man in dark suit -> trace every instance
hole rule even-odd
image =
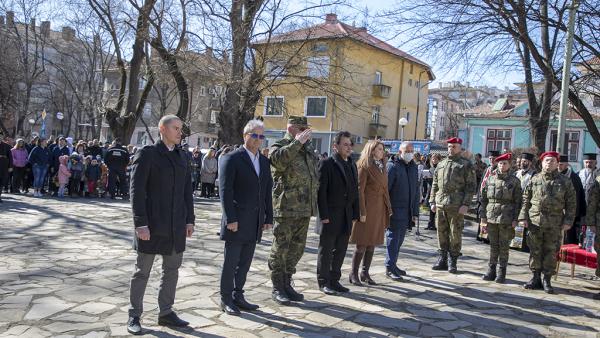
[[[333,147],[335,154],[319,163],[320,183],[318,194],[318,205],[320,218],[323,225],[320,237],[318,252],[317,275],[320,290],[326,294],[335,295],[339,292],[346,292],[350,290],[339,283],[341,276],[341,268],[345,256],[352,227],[352,222],[359,218],[358,175],[356,165],[351,159],[352,147],[351,134],[345,130],[336,134]]]
[[[162,256],[162,274],[158,297],[159,309],[158,325],[181,327],[189,324],[185,321],[180,319],[172,309],[174,302],[179,269],[181,265],[187,237],[191,237],[194,230],[194,211],[191,180],[191,169],[185,153],[178,145],[181,139],[182,122],[175,114],[162,117],[159,123],[160,140],[153,145],[147,146],[138,151],[133,159],[130,192],[135,230],[134,244],[137,254],[134,274],[131,279],[128,331],[133,334],[142,334],[140,319],[143,309],[143,297],[154,259],[157,254]]]
[[[576,214],[574,224],[570,229],[565,231],[564,244],[579,244],[579,237],[581,229],[581,219],[586,217],[586,196],[584,188],[580,178],[578,174],[571,169],[567,155],[560,155],[559,163],[559,167],[558,169],[561,174],[571,179],[576,195]]]
[[[244,146],[220,158],[219,179],[219,192],[223,212],[221,225],[220,238],[225,241],[223,265],[220,284],[221,302],[221,310],[230,315],[240,315],[240,310],[252,311],[258,309],[258,305],[247,302],[243,295],[246,279],[254,254],[256,243],[260,242],[263,230],[272,228],[273,218],[272,195],[273,180],[271,175],[269,160],[264,156],[260,154],[259,149],[264,139],[264,126],[261,120],[251,120],[244,128]]]

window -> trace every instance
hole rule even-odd
[[[506,148],[506,149],[510,149],[511,143],[511,137],[512,131],[509,129],[488,129],[487,134],[487,152],[494,150],[501,151]]]
[[[305,103],[305,116],[310,117],[326,117],[327,97],[307,97]]]
[[[379,124],[380,118],[380,106],[376,105],[377,106],[373,106],[372,119],[372,123],[374,123]]]
[[[279,79],[283,78],[287,75],[287,71],[285,67],[286,63],[285,61],[279,60],[271,60],[266,62],[266,73],[268,78],[275,79]]]
[[[210,114],[210,123],[213,124],[217,124],[218,122],[218,117],[219,111],[214,111],[213,109]]]
[[[409,73],[412,74],[413,74],[413,72],[414,68],[413,70],[414,65],[412,64],[410,64],[410,69]]]
[[[137,144],[140,145],[146,145],[147,143],[147,136],[145,131],[139,131],[137,134]]]
[[[408,86],[412,86],[413,84],[413,83],[412,79],[409,79],[408,82]]]
[[[326,52],[328,49],[328,47],[326,43],[315,43],[312,48],[313,52]]]
[[[145,103],[143,111],[143,117],[145,117],[146,118],[151,116],[152,108],[152,104],[148,102],[146,103]]]
[[[315,149],[319,151],[319,153],[321,152],[322,140],[323,139],[317,138],[313,138],[310,140],[313,147],[313,149]]]
[[[579,150],[579,145],[580,131],[568,131],[565,133],[564,144],[563,149],[567,149],[567,155],[569,159],[569,162],[579,162],[578,158]],[[556,152],[557,146],[557,138],[558,134],[557,130],[551,130],[550,142],[551,150]]]
[[[206,96],[206,88],[205,86],[201,86],[200,88],[199,95],[202,96]]]
[[[408,112],[407,111],[406,116],[407,121],[410,121],[410,112]]]
[[[263,115],[268,116],[283,116],[284,98],[283,96],[267,96],[269,97],[265,97],[265,101],[264,106],[265,106]]]
[[[593,98],[593,107],[600,107],[600,96],[598,95],[594,95]]]
[[[378,71],[376,71],[375,74],[375,79],[374,83],[375,85],[379,85],[382,84],[382,73]]]
[[[146,85],[147,81],[145,79],[141,78],[139,80],[139,88],[137,89],[142,90],[143,90]]]
[[[308,58],[307,63],[307,76],[314,78],[327,78],[329,75],[329,57],[312,57]]]

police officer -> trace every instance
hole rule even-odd
[[[555,152],[546,152],[541,154],[540,159],[542,163],[542,172],[534,176],[524,191],[522,207],[519,218],[529,230],[528,237],[528,243],[530,250],[530,266],[533,276],[529,282],[523,286],[527,289],[543,289],[547,293],[554,293],[550,280],[552,275],[556,274],[556,256],[561,242],[562,230],[569,230],[574,222],[576,211],[576,200],[575,191],[570,179],[562,175],[558,171],[559,154]],[[541,273],[545,274],[542,282]]]
[[[292,275],[296,272],[296,266],[304,252],[309,224],[311,216],[317,216],[317,194],[319,184],[317,170],[318,159],[310,142],[312,131],[308,125],[306,117],[290,116],[288,121],[287,132],[283,138],[272,145],[269,154],[274,185],[273,194],[274,217],[275,223],[273,231],[274,238],[268,263],[271,271],[271,277],[273,285],[272,297],[278,304],[287,305],[291,301],[302,301],[304,298],[302,294],[295,291],[291,284]]]
[[[505,278],[509,255],[509,246],[511,241],[515,234],[514,228],[517,224],[518,215],[520,211],[522,199],[521,182],[510,172],[512,155],[511,153],[507,153],[495,158],[494,163],[497,167],[495,171],[488,179],[486,186],[483,188],[481,196],[481,228],[483,233],[488,233],[488,238],[490,242],[490,255],[488,271],[482,278],[488,282],[494,280],[498,283],[505,283]],[[496,273],[496,267],[499,262],[498,271]]]
[[[117,177],[119,182],[119,188],[124,197],[126,197],[128,188],[126,186],[126,170],[130,159],[129,154],[126,149],[122,146],[119,138],[116,138],[107,152],[104,160],[109,170],[108,181],[108,187],[111,199],[114,199],[116,194],[116,183]]]
[[[598,221],[600,218],[600,176],[595,178],[595,180],[590,189],[587,201],[588,201],[588,207],[586,215],[586,223],[585,223],[592,233],[595,233],[594,246],[596,253],[600,252],[600,232],[597,227]],[[597,267],[595,273],[597,277],[600,277],[600,253],[597,256]],[[600,300],[600,292],[592,297],[597,300]]]
[[[468,207],[477,189],[474,168],[470,161],[461,156],[461,148],[462,140],[456,137],[447,140],[449,156],[438,164],[433,180],[430,200],[431,210],[436,213],[436,223],[438,231],[439,251],[439,257],[437,262],[431,269],[436,270],[447,270],[452,273],[457,273],[457,260],[461,253],[462,239],[462,233],[464,226],[464,214],[468,211]]]

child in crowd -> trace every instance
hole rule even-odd
[[[59,162],[60,164],[58,172],[58,180],[59,186],[58,193],[58,197],[62,198],[64,195],[65,188],[69,181],[70,176],[71,178],[71,173],[67,166],[68,166],[68,164],[69,156],[65,155],[63,155],[59,157]]]
[[[87,167],[85,172],[85,176],[87,180],[87,185],[88,197],[96,196],[96,189],[97,183],[101,175],[101,171],[100,167],[96,158],[92,158],[88,156],[91,162]]]
[[[69,195],[71,198],[75,194],[81,196],[80,183],[81,185],[81,179],[83,175],[83,165],[81,157],[75,152],[69,157],[70,163],[70,167],[71,175],[69,183]]]

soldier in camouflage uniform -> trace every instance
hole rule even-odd
[[[556,255],[560,246],[562,230],[569,230],[574,221],[576,212],[576,193],[570,179],[562,175],[558,171],[559,154],[555,152],[545,152],[540,157],[542,164],[542,172],[532,177],[524,192],[522,206],[519,218],[528,229],[528,242],[530,250],[530,258],[529,263],[533,276],[531,280],[523,286],[527,289],[543,289],[547,293],[554,293],[550,280],[552,275],[556,274]],[[543,272],[543,281],[540,277]]]
[[[509,255],[509,245],[515,234],[514,228],[516,227],[519,213],[521,208],[522,194],[520,180],[513,175],[510,170],[512,154],[508,153],[500,156],[494,160],[497,165],[497,169],[488,179],[487,184],[482,188],[480,213],[481,217],[481,225],[482,233],[488,233],[488,238],[490,242],[490,254],[489,267],[487,272],[483,277],[484,280],[490,281],[494,280],[498,283],[505,283],[506,271]],[[498,271],[496,273],[496,267],[499,262]]]
[[[600,232],[596,225],[599,224],[598,220],[600,220],[600,176],[595,177],[594,183],[589,191],[588,198],[588,207],[586,215],[586,224],[589,229],[595,234],[594,245],[594,249],[597,254],[597,267],[595,273],[597,277],[600,277]],[[594,299],[600,300],[600,293],[593,296]]]
[[[449,156],[438,164],[433,178],[430,201],[431,210],[436,213],[436,221],[439,245],[439,257],[437,262],[431,269],[436,270],[447,270],[452,273],[457,273],[457,260],[461,253],[462,239],[462,233],[464,226],[464,216],[477,189],[474,169],[472,163],[461,156],[461,148],[462,140],[458,138],[447,139]]]
[[[291,284],[292,275],[296,272],[296,266],[304,252],[308,229],[311,216],[316,216],[317,210],[317,195],[319,183],[317,171],[318,159],[310,143],[311,131],[308,126],[306,117],[290,116],[288,121],[287,132],[283,139],[273,144],[270,150],[270,158],[274,183],[273,193],[274,215],[275,224],[273,232],[274,238],[268,263],[271,271],[271,277],[273,284],[272,298],[279,304],[286,305],[291,301],[303,301],[303,295],[295,291]]]

